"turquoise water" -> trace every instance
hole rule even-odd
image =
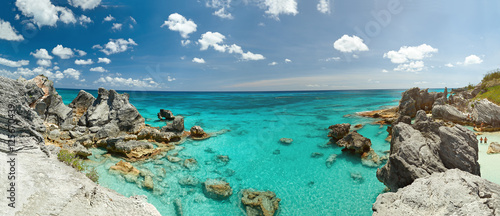
[[[187,140],[178,147],[185,148],[178,155],[183,159],[193,157],[198,161],[200,168],[192,173],[178,164],[169,163],[165,157],[132,164],[140,170],[152,172],[154,176],[155,190],[151,192],[141,188],[137,183],[129,182],[121,176],[107,172],[109,168],[120,160],[103,156],[104,151],[96,149],[90,165],[96,166],[100,176],[100,184],[126,196],[139,195],[147,195],[150,202],[164,215],[175,215],[173,201],[177,198],[181,199],[185,215],[243,215],[237,193],[242,189],[251,188],[262,190],[272,190],[282,200],[280,204],[280,215],[372,215],[372,205],[385,186],[376,179],[376,169],[363,166],[358,156],[342,153],[339,147],[320,147],[328,142],[328,126],[339,123],[362,124],[366,125],[358,132],[372,141],[372,148],[380,155],[390,148],[389,143],[384,140],[387,136],[386,127],[370,124],[373,120],[353,115],[357,112],[379,109],[398,105],[402,90],[365,90],[361,91],[295,92],[253,93],[177,93],[155,92],[129,92],[131,102],[151,126],[162,126],[166,123],[157,121],[156,113],[162,108],[171,110],[176,115],[184,115],[186,130],[195,125],[199,125],[207,132],[222,132],[208,140],[198,141]],[[203,181],[207,178],[223,177],[233,187],[233,195],[227,201],[217,201],[205,198],[200,186],[194,187],[181,186],[177,180],[189,174]],[[59,89],[59,93],[67,105],[78,94],[77,90]],[[214,158],[219,154],[229,156],[230,162],[226,165],[214,162]],[[325,161],[329,155],[338,154],[337,160],[331,168],[326,168]],[[294,139],[292,144],[287,146],[280,144],[279,139],[285,137]],[[313,152],[323,153],[324,157],[316,158],[310,157]],[[361,174],[362,179],[352,179],[351,173]],[[98,91],[88,91],[96,96]],[[272,154],[276,150],[280,150],[280,154]],[[211,149],[214,153],[208,153],[206,149]]]

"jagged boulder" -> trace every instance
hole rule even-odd
[[[463,123],[467,122],[467,116],[456,108],[450,105],[435,105],[432,109],[432,117],[436,119],[440,119],[453,122],[456,123]]]
[[[478,161],[477,140],[474,134],[461,126],[455,126],[452,128],[448,128],[426,117],[424,111],[419,111],[416,118],[415,124],[411,126],[404,123],[400,123],[394,126],[392,134],[390,155],[387,163],[381,168],[377,170],[377,178],[393,191],[395,191],[410,184],[416,179],[428,176],[433,173],[443,172],[449,169],[458,168],[476,175],[480,175]]]
[[[415,180],[411,185],[402,188],[395,193],[393,192],[385,193],[378,196],[376,201],[373,205],[373,216],[392,215],[498,215],[500,211],[500,186],[487,180],[483,179],[478,176],[456,169],[452,169],[442,173],[435,173],[429,176]]]
[[[250,189],[244,189],[242,193],[241,201],[245,208],[246,214],[249,216],[274,216],[277,211],[278,213],[279,207],[279,203],[281,199],[277,197],[275,193],[270,191],[257,191]]]
[[[366,152],[369,152],[371,148],[371,140],[363,136],[356,131],[353,131],[338,141],[337,140],[337,145],[345,148],[345,150],[351,151],[358,154],[362,154]]]
[[[349,133],[351,125],[349,123],[346,123],[342,124],[338,124],[332,125],[329,127],[330,131],[328,135],[328,137],[330,137],[335,140],[339,140],[341,139]]]
[[[87,111],[90,106],[92,106],[95,100],[95,97],[91,94],[81,89],[77,96],[68,106],[68,107],[72,109],[73,116],[73,120],[76,124],[78,120],[86,111]]]
[[[202,182],[203,191],[206,197],[211,198],[217,200],[221,200],[228,199],[232,194],[232,187],[231,189],[230,184],[222,180],[218,179],[207,179],[203,184]]]
[[[190,130],[190,134],[192,139],[199,140],[206,139],[210,137],[210,135],[205,132],[200,126],[193,126]]]
[[[485,99],[482,100],[473,102],[471,106],[472,108],[472,117],[476,124],[480,125],[484,123],[485,126],[491,126],[496,128],[500,128],[500,106],[497,105]]]
[[[166,119],[167,120],[173,120],[175,117],[172,112],[173,111],[162,109],[160,109],[160,111],[157,115],[160,120]]]
[[[97,126],[102,127],[108,124],[115,124],[122,131],[132,133],[139,133],[140,130],[145,127],[144,119],[133,105],[129,103],[129,95],[125,93],[123,94],[119,94],[114,90],[107,90],[103,88],[99,88],[97,98],[87,111],[79,120],[78,124],[83,126],[90,127]]]
[[[491,142],[488,148],[487,153],[488,154],[496,154],[500,153],[500,144],[496,142]]]
[[[432,92],[428,92],[429,89],[421,90],[417,87],[408,90],[402,93],[402,98],[399,105],[398,110],[400,116],[406,116],[415,117],[417,111],[422,110],[427,111],[431,111],[433,105],[436,99],[443,97],[443,93]]]

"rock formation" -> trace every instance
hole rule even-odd
[[[341,139],[337,141],[337,145],[341,147],[344,147],[345,150],[351,151],[358,154],[362,154],[366,152],[369,152],[371,148],[371,140],[361,135],[356,131],[355,131],[348,134]]]
[[[467,115],[458,110],[456,107],[447,104],[445,105],[435,105],[432,109],[432,117],[436,119],[440,119],[453,122],[455,123],[459,123],[466,124],[468,120],[467,119]]]
[[[343,124],[338,124],[332,125],[327,129],[330,129],[330,131],[328,135],[328,137],[331,137],[334,141],[342,139],[345,136],[349,133],[351,125],[349,123],[345,123]]]
[[[157,115],[160,121],[161,120],[165,119],[168,120],[173,120],[175,117],[172,112],[173,111],[162,109],[160,109],[160,111]]]
[[[241,201],[245,208],[246,214],[249,216],[274,216],[278,212],[279,208],[279,203],[282,199],[277,198],[275,193],[270,191],[257,191],[250,189],[244,189],[242,193]]]
[[[496,142],[491,142],[489,145],[487,152],[487,154],[495,154],[500,153],[500,144]]]
[[[110,169],[119,171],[121,174],[125,175],[129,175],[138,176],[140,173],[140,171],[138,170],[129,163],[121,160],[116,164],[115,165],[110,167]]]
[[[491,102],[486,99],[482,99],[484,100],[476,101],[471,103],[472,111],[472,117],[476,125],[480,125],[484,123],[485,126],[488,127],[496,128],[500,128],[500,106],[497,105]]]
[[[72,109],[73,118],[72,121],[73,121],[75,125],[84,113],[87,112],[88,108],[94,104],[95,98],[93,95],[81,89],[77,96],[68,106],[68,107]]]
[[[293,141],[293,139],[289,138],[280,138],[280,140],[279,141],[283,144],[288,145],[292,143]]]
[[[161,132],[167,132],[182,133],[184,130],[184,117],[180,116],[175,116],[175,117],[172,123],[169,123],[165,126],[161,128]]]
[[[402,98],[399,105],[398,110],[400,116],[406,116],[415,117],[418,110],[423,110],[427,112],[431,111],[431,110],[436,99],[443,97],[443,93],[429,92],[428,93],[428,89],[421,90],[417,87],[408,90],[402,93]]]
[[[404,123],[399,123],[393,127],[390,156],[386,165],[377,171],[377,178],[393,191],[395,191],[410,184],[416,179],[428,176],[433,173],[443,172],[449,169],[457,168],[476,175],[480,175],[478,160],[478,149],[476,135],[461,126],[455,126],[452,128],[448,128],[426,117],[424,110],[417,112],[415,124],[411,126]]]
[[[210,137],[210,135],[205,132],[200,126],[193,126],[190,130],[190,132],[191,138],[197,140],[201,140],[206,139]]]
[[[222,200],[227,199],[232,195],[232,189],[228,183],[222,180],[218,179],[208,179],[202,184],[203,190],[203,191],[206,197],[218,200]]]
[[[457,169],[452,169],[442,173],[435,173],[429,176],[417,179],[410,185],[400,189],[395,193],[391,192],[382,194],[377,197],[377,201],[373,205],[374,216],[383,215],[499,215],[500,209],[500,186],[477,176]]]

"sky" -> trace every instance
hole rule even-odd
[[[16,79],[21,76],[29,79],[41,73],[54,80],[56,88],[93,89],[101,87],[123,90],[186,91],[274,91],[299,90],[388,89],[461,87],[480,82],[484,74],[500,67],[500,21],[500,5],[499,1],[405,0],[161,0],[136,1],[127,0],[8,0],[0,2],[0,75]]]

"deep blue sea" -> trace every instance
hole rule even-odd
[[[358,112],[381,109],[397,105],[403,90],[361,90],[353,91],[230,93],[130,92],[130,102],[137,108],[148,124],[155,126],[164,126],[165,122],[157,121],[156,115],[160,109],[169,109],[176,115],[184,115],[186,131],[194,125],[199,125],[208,133],[220,132],[217,136],[201,141],[188,140],[178,147],[185,148],[178,153],[181,158],[195,158],[201,166],[199,170],[191,172],[179,165],[170,163],[165,157],[132,164],[141,171],[154,173],[155,191],[149,191],[141,188],[140,183],[130,182],[121,176],[109,172],[109,168],[120,160],[103,156],[104,151],[96,149],[88,165],[97,167],[100,176],[99,183],[126,196],[139,195],[147,195],[149,201],[164,215],[175,215],[173,201],[177,198],[181,199],[184,215],[244,215],[239,200],[238,192],[243,189],[272,190],[281,199],[280,208],[280,215],[372,215],[372,203],[385,187],[375,176],[376,169],[363,166],[358,156],[342,153],[340,148],[335,146],[323,147],[328,141],[328,126],[340,123],[361,124],[365,126],[357,132],[372,140],[372,148],[380,155],[391,148],[389,143],[384,140],[387,136],[386,127],[372,124],[373,119],[364,118],[354,115]],[[216,201],[205,197],[200,187],[183,187],[178,182],[181,178],[191,175],[204,182],[207,178],[225,178],[233,189],[233,195],[227,201]],[[78,95],[78,90],[57,89],[66,104],[68,104]],[[228,155],[231,161],[224,166],[214,161],[216,155]],[[325,161],[330,154],[338,154],[337,160],[331,168],[327,168]],[[279,142],[279,138],[291,138],[295,141],[290,145],[284,145]],[[310,157],[313,152],[323,153],[324,157],[316,158]],[[361,175],[362,179],[351,178],[352,175]],[[88,91],[96,96],[98,91]],[[272,154],[278,149],[280,154]]]

